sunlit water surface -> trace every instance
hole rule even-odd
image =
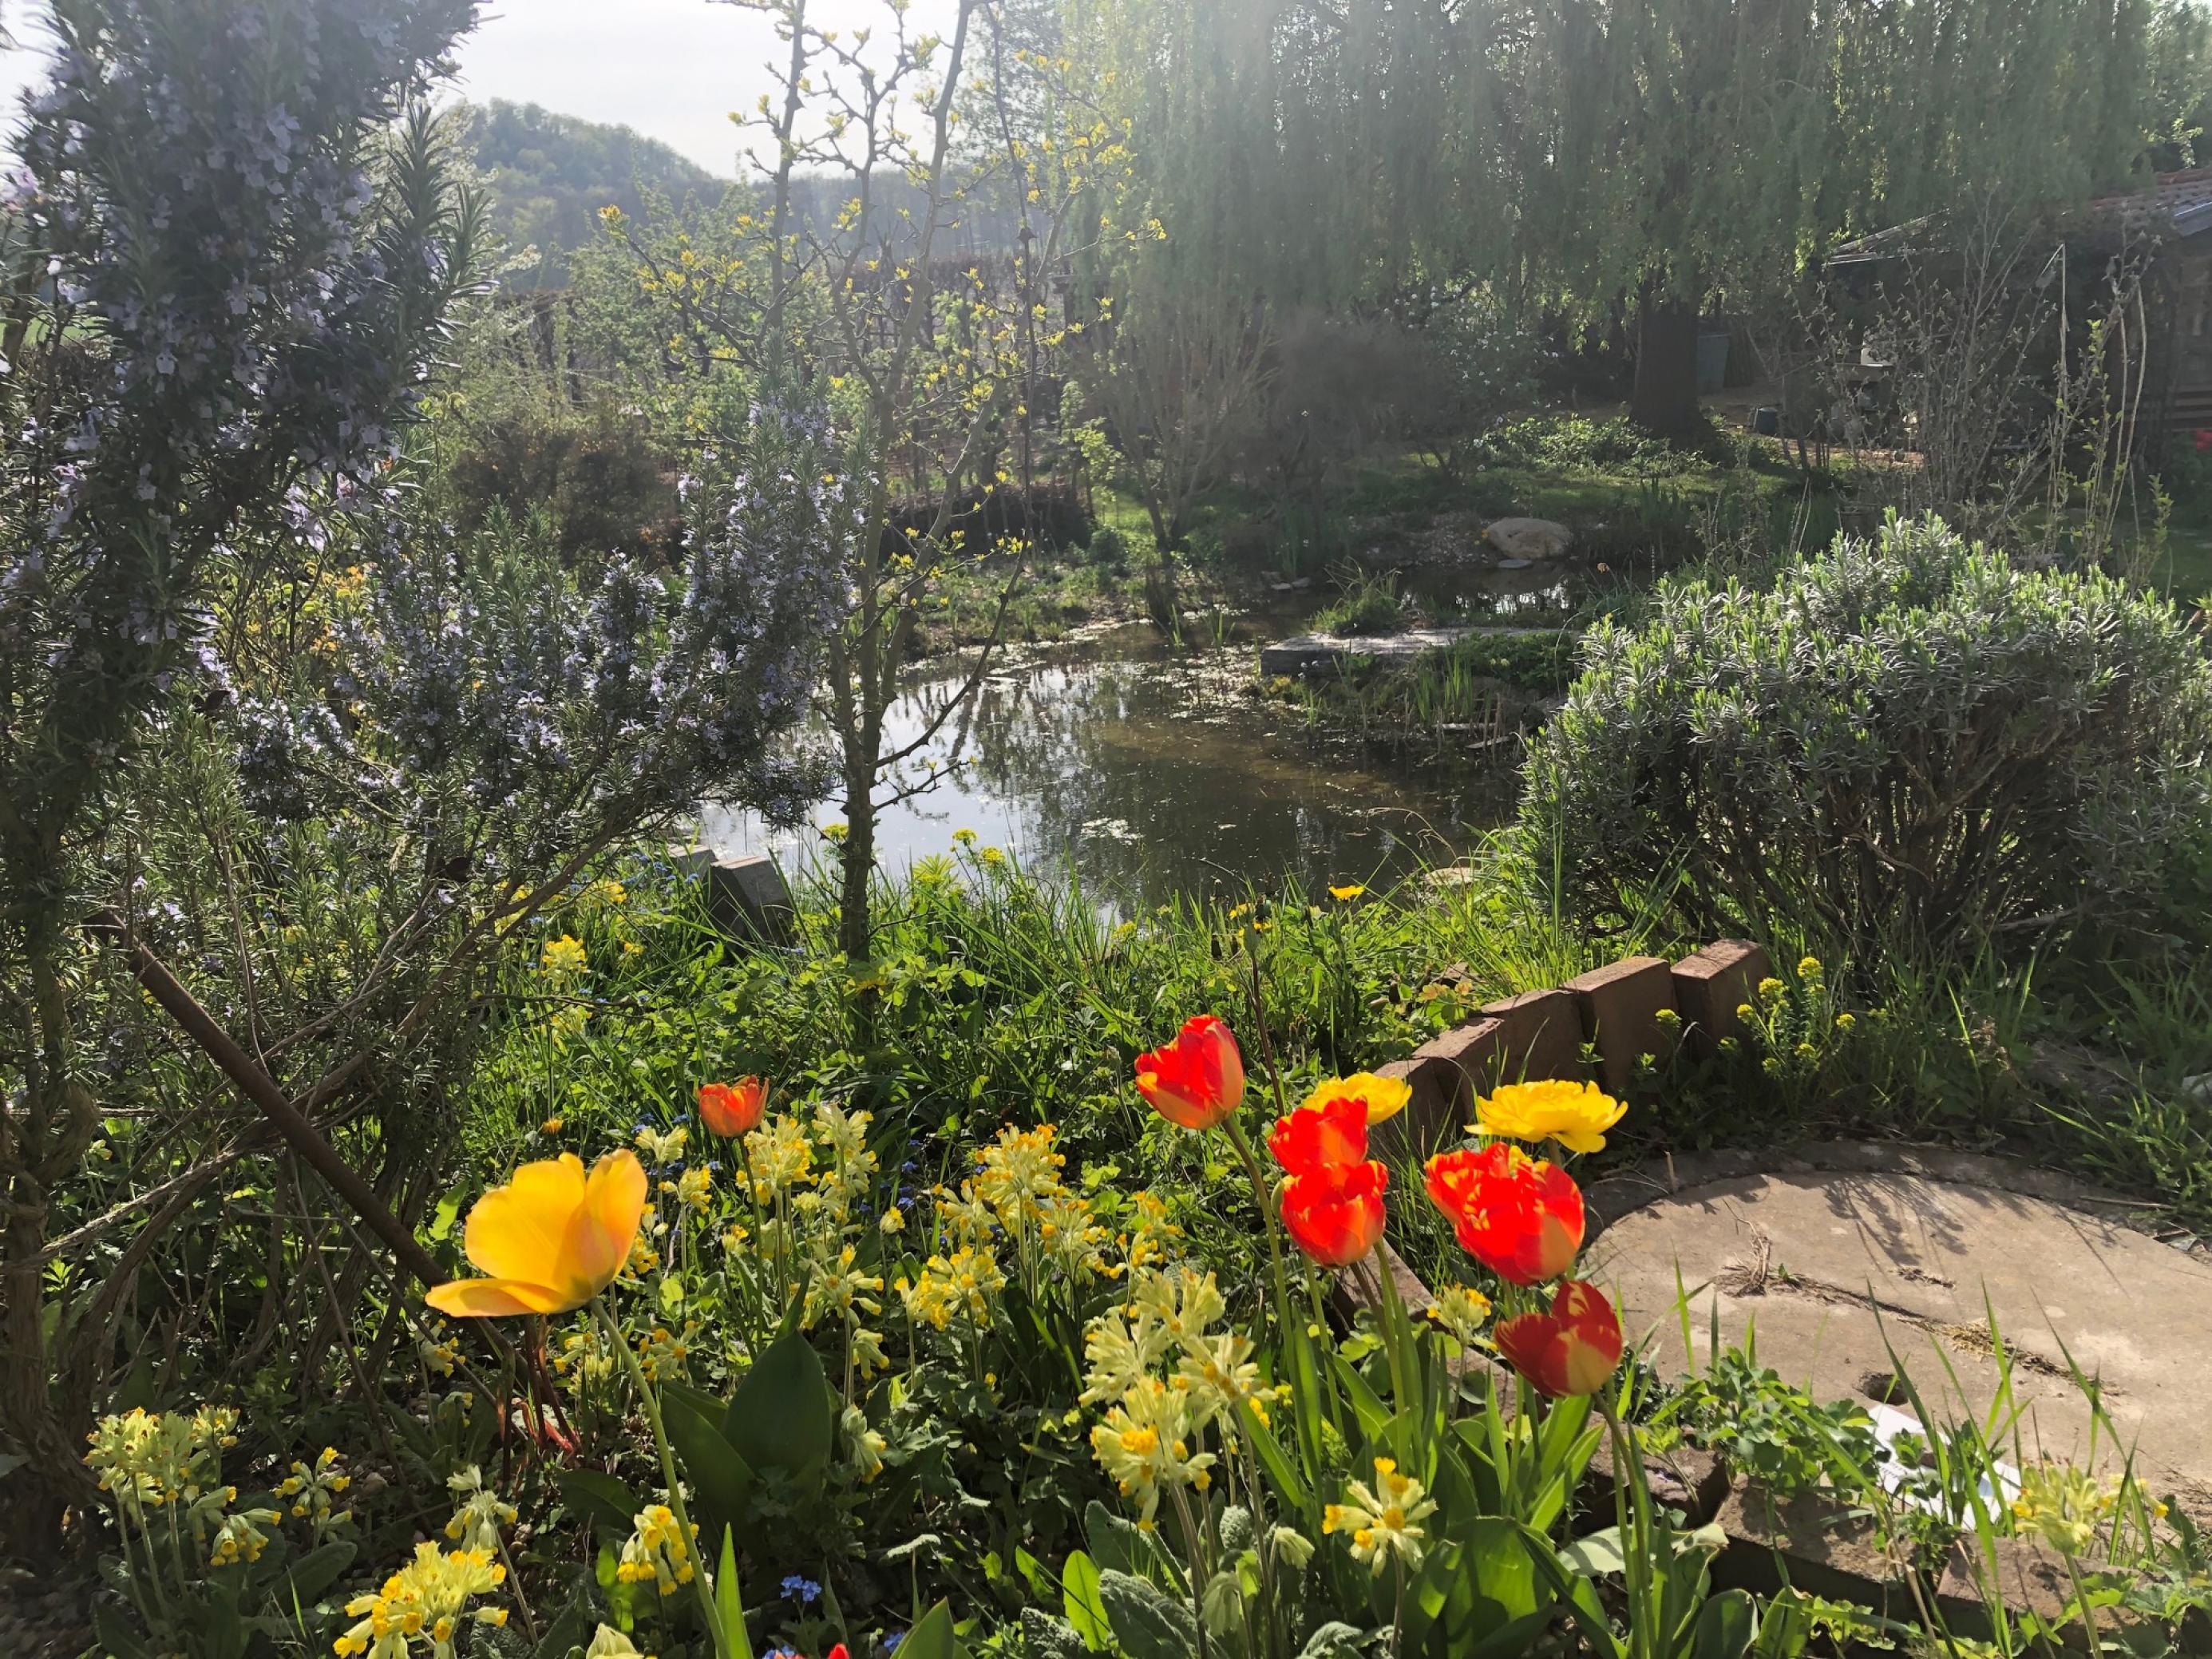
[[[1510,815],[1511,769],[1471,774],[1401,765],[1365,749],[1321,744],[1282,710],[1264,708],[1253,695],[1253,641],[1171,651],[1146,629],[1125,629],[1079,645],[1005,655],[915,757],[918,768],[937,762],[940,780],[929,791],[890,806],[878,821],[878,858],[891,871],[953,849],[959,830],[1013,853],[1031,870],[1070,872],[1096,904],[1124,914],[1173,896],[1271,890],[1292,874],[1309,888],[1355,882],[1376,884],[1462,852],[1480,830]],[[774,831],[746,814],[711,808],[702,815],[702,840],[720,852],[772,852],[789,870],[820,855],[823,828],[843,818],[842,805],[825,801],[798,831]],[[886,747],[905,747],[957,696],[963,677],[947,671],[919,678],[890,713]]]

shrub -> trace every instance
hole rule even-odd
[[[1372,574],[1354,570],[1342,576],[1342,591],[1337,599],[1314,613],[1312,626],[1321,633],[1341,635],[1364,635],[1395,633],[1405,627],[1407,618],[1395,574]]]
[[[1765,592],[1691,583],[1661,593],[1640,632],[1602,623],[1585,639],[1584,671],[1563,710],[1533,747],[1522,810],[1522,830],[1540,857],[1555,860],[1570,906],[1589,920],[1628,914],[1653,896],[1697,930],[1779,918],[1847,943],[1946,956],[1983,937],[2021,938],[2093,913],[2101,924],[2155,914],[2174,853],[2207,822],[2212,671],[2172,606],[2102,575],[2022,570],[1934,520],[1891,520],[1873,542],[1846,538]]]
[[[1127,546],[1125,539],[1120,532],[1110,526],[1102,526],[1093,530],[1087,547],[1091,560],[1095,565],[1109,568],[1120,568],[1127,561]]]

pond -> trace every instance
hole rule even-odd
[[[1510,765],[1473,772],[1404,765],[1359,746],[1326,743],[1300,727],[1296,713],[1265,705],[1254,692],[1257,640],[1284,629],[1247,623],[1237,638],[1196,648],[1171,649],[1149,627],[1119,628],[1079,644],[1008,653],[915,758],[943,774],[931,790],[890,807],[878,823],[879,860],[890,871],[952,849],[957,830],[1015,853],[1031,870],[1067,870],[1100,906],[1125,915],[1179,894],[1239,894],[1250,885],[1270,890],[1289,872],[1307,884],[1380,884],[1462,853],[1480,830],[1510,817],[1516,782]],[[820,828],[843,817],[826,802],[799,831],[774,832],[746,815],[711,809],[702,816],[702,841],[720,852],[773,852],[788,870],[820,853]],[[948,668],[919,677],[890,714],[887,743],[895,748],[916,739],[959,690],[963,677]]]

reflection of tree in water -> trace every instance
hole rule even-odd
[[[1462,821],[1495,822],[1498,789],[1419,782],[1356,761],[1339,763],[1267,734],[1258,713],[1233,690],[1249,671],[1245,654],[1232,650],[1169,662],[1013,667],[993,677],[948,727],[944,753],[974,757],[964,787],[1007,801],[1020,827],[1019,843],[1033,867],[1068,858],[1099,896],[1153,902],[1176,890],[1241,887],[1248,877],[1270,886],[1279,872],[1295,872],[1309,883],[1361,879],[1407,867],[1417,848],[1435,859],[1466,840]],[[955,687],[941,681],[916,688],[907,717],[924,720]],[[933,820],[954,810],[923,797],[909,808]]]

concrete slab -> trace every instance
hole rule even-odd
[[[2212,1518],[2212,1410],[2204,1404],[2203,1379],[2212,1373],[2212,1265],[2094,1212],[2008,1189],[1917,1174],[1802,1170],[1714,1180],[1684,1188],[1613,1220],[1587,1249],[1585,1275],[1617,1292],[1632,1338],[1650,1332],[1662,1370],[1705,1363],[1712,1311],[1724,1346],[1754,1337],[1759,1361],[1825,1401],[1854,1395],[1906,1407],[1893,1380],[1901,1365],[1936,1417],[1984,1419],[1999,1383],[1990,1317],[2011,1355],[2020,1450],[2085,1465],[2092,1463],[2091,1411],[2069,1374],[2069,1363],[2098,1381],[2110,1424],[2096,1432],[2094,1462],[2099,1473],[2114,1472],[2131,1444],[2140,1479]],[[1690,1295],[1691,1354],[1683,1353],[1677,1273]]]
[[[1356,635],[1315,632],[1264,645],[1261,650],[1260,672],[1266,676],[1298,676],[1322,670],[1332,671],[1347,659],[1358,658],[1392,666],[1405,666],[1429,652],[1442,649],[1477,635],[1504,636],[1557,634],[1558,629],[1457,625],[1410,629],[1390,635]]]

